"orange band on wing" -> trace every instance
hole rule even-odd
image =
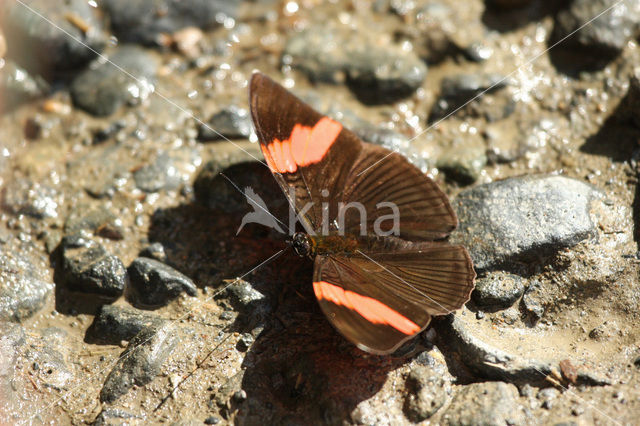
[[[342,129],[341,124],[327,117],[323,117],[317,122],[313,128],[297,124],[293,127],[290,138],[282,141],[275,139],[266,146],[261,145],[261,149],[264,155],[268,165],[273,172],[282,173],[292,173],[296,171],[299,166],[301,167],[321,161],[337,138]]]
[[[324,281],[313,283],[314,290],[316,297],[353,310],[369,321],[376,324],[386,324],[407,335],[412,335],[420,331],[421,328],[415,323],[391,308],[379,301],[375,299],[355,293]]]

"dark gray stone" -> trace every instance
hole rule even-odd
[[[172,158],[166,152],[162,152],[157,157],[155,161],[151,164],[144,166],[136,171],[134,175],[136,186],[143,191],[149,193],[157,192],[161,190],[167,190],[176,189],[180,184],[181,180],[180,175],[176,167]]]
[[[501,382],[487,382],[467,385],[462,387],[454,397],[442,418],[443,424],[460,426],[467,425],[488,425],[524,424],[525,418],[524,410],[519,405],[517,388],[513,385]]]
[[[241,352],[246,352],[251,346],[254,342],[255,340],[253,336],[249,333],[244,333],[239,340],[236,346],[237,349]]]
[[[268,298],[263,294],[255,289],[251,284],[240,279],[224,284],[227,287],[216,296],[217,299],[227,299],[235,310],[241,313],[242,320],[243,324],[237,324],[241,327],[245,326],[249,330],[255,330],[255,328],[263,326],[266,319],[273,308],[272,304]]]
[[[102,410],[95,420],[93,426],[119,425],[128,424],[130,422],[143,419],[143,417],[129,412],[121,409],[107,408]]]
[[[562,47],[568,49],[583,49],[585,56],[608,59],[618,55],[624,48],[629,40],[638,35],[640,28],[640,0],[626,0],[622,2],[615,0],[574,0],[568,9],[558,13],[552,38],[553,41],[559,41],[581,27],[579,31],[562,42]],[[612,9],[592,21],[594,17],[600,14],[608,8]]]
[[[205,29],[221,24],[224,18],[235,18],[241,0],[104,0],[101,4],[111,19],[111,25],[114,32],[121,40],[148,45],[156,45],[161,44],[161,36],[165,34],[171,34],[185,27],[193,26]]]
[[[133,299],[137,303],[148,306],[154,306],[165,305],[172,299],[185,292],[191,296],[197,296],[197,288],[191,279],[178,271],[169,266],[154,259],[139,257],[132,262],[128,269]]]
[[[511,306],[523,295],[525,287],[523,278],[519,276],[512,274],[500,272],[494,272],[485,277],[477,279],[475,288],[472,294],[472,299],[480,308],[487,309],[505,309]]]
[[[37,219],[54,218],[58,216],[58,207],[61,202],[61,196],[54,188],[26,179],[17,179],[6,185],[4,190],[2,204],[10,213],[27,215]]]
[[[179,331],[175,325],[170,322],[161,326],[146,328],[133,338],[107,377],[100,393],[100,402],[112,403],[125,394],[135,385],[143,386],[151,382],[160,372],[163,364],[172,353],[180,341]]]
[[[451,383],[442,365],[436,364],[437,367],[432,367],[421,365],[414,367],[407,377],[406,386],[408,392],[404,404],[404,412],[410,420],[417,423],[425,420],[431,417],[449,400],[451,391]]]
[[[96,116],[108,116],[126,103],[130,104],[143,101],[150,95],[155,77],[158,64],[155,56],[136,46],[121,46],[109,57],[110,61],[118,65],[120,69],[112,64],[99,59],[92,63],[89,68],[75,78],[70,87],[71,96],[75,105]],[[127,70],[124,74],[121,69]]]
[[[22,256],[14,257],[11,253],[0,254],[0,321],[13,321],[20,322],[30,317],[43,307],[49,294],[50,294],[53,288],[53,284],[39,279],[33,265]]]
[[[4,16],[1,25],[7,37],[8,51],[23,66],[33,72],[45,75],[55,72],[77,68],[87,63],[106,46],[106,39],[95,10],[84,0],[53,1],[49,0],[30,0],[24,5],[17,2],[3,2],[0,8],[0,17]]]
[[[62,259],[62,278],[69,289],[86,293],[96,294],[110,298],[117,298],[123,293],[126,280],[126,270],[119,258],[108,253],[104,247],[96,242],[77,234],[64,237],[61,243]]]
[[[165,264],[167,260],[167,255],[164,246],[159,242],[154,242],[148,246],[143,249],[139,254],[140,257],[144,257],[154,259]]]
[[[441,85],[441,91],[439,99],[435,102],[428,119],[432,122],[442,118],[452,113],[464,105],[476,96],[485,96],[496,92],[508,85],[508,81],[502,74],[493,74],[478,73],[474,74],[461,74],[443,78]]]
[[[49,92],[49,84],[39,76],[32,76],[24,69],[14,63],[13,61],[7,60],[4,65],[0,70],[0,91],[3,97],[3,102],[2,109],[9,110],[24,102],[34,100],[44,96]]]
[[[293,36],[288,40],[283,57],[284,63],[304,72],[313,80],[336,83],[347,81],[351,87],[362,100],[373,103],[394,101],[410,95],[420,86],[426,77],[427,67],[414,53],[404,51],[394,46],[381,46],[363,32],[349,31],[333,25],[318,25],[309,28]]]
[[[563,248],[570,247],[586,239],[596,236],[596,229],[589,215],[591,201],[602,195],[599,191],[588,185],[577,180],[560,176],[526,176],[507,179],[479,186],[460,193],[453,203],[454,208],[457,212],[460,226],[451,236],[452,242],[461,243],[467,247],[478,271],[492,270],[513,261],[523,260],[530,261],[554,253]]]
[[[251,117],[247,109],[232,105],[223,109],[212,116],[205,125],[200,124],[198,134],[198,139],[202,141],[212,141],[224,139],[243,139],[248,138],[254,132]]]
[[[530,321],[534,324],[541,319],[545,311],[545,307],[544,296],[542,286],[539,281],[533,281],[526,290],[522,299],[522,304],[524,311],[528,314]]]
[[[640,128],[640,70],[636,69],[636,70],[629,80],[629,88],[625,96],[620,103],[619,112],[616,116],[618,120],[631,122],[635,127]]]
[[[76,206],[70,213],[65,222],[64,231],[67,235],[72,235],[77,234],[84,230],[106,238],[117,240],[123,239],[125,231],[123,227],[122,222],[116,215],[103,205],[89,205],[81,204]]]
[[[157,327],[163,324],[166,320],[156,315],[152,314],[130,307],[110,305],[103,305],[100,311],[94,320],[90,333],[93,338],[101,342],[112,344],[118,344],[122,341],[129,341],[141,331],[148,327]]]
[[[445,173],[447,179],[465,185],[475,182],[480,176],[482,171],[487,163],[486,149],[483,139],[477,134],[461,134],[455,136],[447,148],[441,153],[436,162],[436,166]]]

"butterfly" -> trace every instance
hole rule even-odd
[[[364,351],[376,354],[388,354],[425,329],[433,316],[444,315],[461,308],[469,299],[476,276],[469,254],[464,247],[443,241],[457,225],[457,218],[446,196],[437,184],[399,154],[376,145],[366,143],[338,122],[318,112],[262,73],[256,72],[251,78],[249,92],[251,115],[266,163],[297,214],[296,218],[303,230],[293,234],[289,241],[295,252],[314,261],[313,290],[322,310],[331,324],[347,339]]]

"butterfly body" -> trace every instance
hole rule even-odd
[[[433,316],[446,314],[460,308],[467,301],[474,286],[475,274],[470,257],[464,247],[450,244],[444,240],[457,225],[457,218],[446,196],[434,182],[400,155],[382,147],[365,143],[339,123],[319,113],[263,74],[257,73],[251,78],[250,91],[251,114],[267,165],[282,189],[305,232],[293,233],[290,243],[296,253],[314,260],[313,289],[321,308],[331,323],[342,335],[365,351],[378,354],[388,354],[426,328]]]

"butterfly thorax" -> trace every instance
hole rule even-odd
[[[346,235],[331,235],[327,236],[311,235],[301,232],[297,232],[292,238],[291,243],[294,250],[298,255],[305,257],[314,257],[317,255],[340,254],[351,254],[356,252],[360,244],[359,240],[356,236]]]

